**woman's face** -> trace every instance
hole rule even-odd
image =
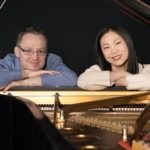
[[[126,68],[128,59],[128,49],[127,45],[125,41],[120,35],[115,32],[110,30],[110,31],[103,35],[101,39],[100,40],[100,44],[102,51],[103,54],[105,59],[106,59],[106,61],[110,63],[112,67],[112,70],[117,70],[119,68]]]

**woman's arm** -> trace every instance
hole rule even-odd
[[[127,82],[128,86],[127,84],[127,89],[130,90],[150,90],[150,64],[145,65],[143,66],[144,67],[140,66],[140,72],[137,74],[128,74],[126,78]]]
[[[78,83],[77,83],[79,87],[87,90],[101,90],[107,88],[105,87],[109,87],[113,85],[112,84],[110,81],[110,71],[102,71],[98,65],[94,65],[89,68],[84,71],[86,72],[84,72],[80,75],[78,79]]]

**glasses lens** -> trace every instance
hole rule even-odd
[[[37,54],[41,56],[43,56],[47,54],[47,52],[41,51],[37,51]]]
[[[44,56],[48,53],[46,52],[43,50],[44,51],[40,50],[36,51],[32,50],[26,50],[21,47],[22,46],[17,46],[24,52],[25,55],[30,55],[28,56],[35,54],[33,53],[38,53],[36,54],[40,56]]]

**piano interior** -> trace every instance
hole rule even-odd
[[[127,142],[140,141],[144,141],[144,146],[150,142],[149,137],[148,137],[147,141],[142,139],[142,136],[137,136],[141,134],[141,133],[150,134],[150,121],[149,117],[150,111],[149,105],[150,101],[150,91],[129,91],[125,90],[93,91],[86,91],[79,89],[71,90],[61,89],[36,89],[35,91],[28,89],[29,90],[19,89],[6,92],[5,94],[12,95],[18,97],[22,97],[32,101],[38,105],[43,112],[44,112],[51,122],[53,122],[58,129],[66,139],[78,149],[85,149],[102,150],[113,150],[122,149],[118,145],[119,141]],[[148,115],[147,115],[145,120],[142,120],[142,122],[138,121],[139,118],[144,117],[141,115],[144,111],[148,107],[147,111]],[[137,130],[137,125],[138,127],[140,123],[140,130]],[[134,137],[136,132],[136,137]]]

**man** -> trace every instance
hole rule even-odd
[[[0,89],[4,89],[4,92],[13,87],[18,86],[46,86],[51,87],[72,86],[76,86],[77,81],[77,77],[76,73],[67,67],[59,56],[52,53],[48,53],[48,42],[43,30],[39,28],[31,27],[27,27],[24,31],[20,32],[17,38],[16,45],[14,48],[14,54],[8,54],[5,58],[1,59],[0,60]]]

